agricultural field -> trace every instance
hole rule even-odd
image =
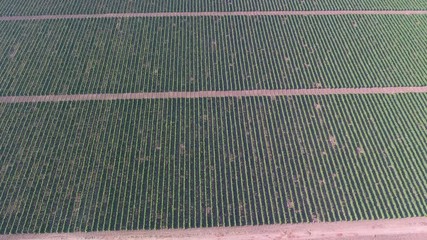
[[[322,229],[335,236],[346,237],[340,230],[344,225],[376,230],[368,233],[372,239],[387,232],[390,237],[427,237],[427,63],[427,0],[352,0],[282,0],[260,1],[228,0],[203,1],[191,0],[82,0],[64,1],[42,0],[0,0],[0,239],[15,238],[66,239],[56,234],[70,234],[71,238],[92,239],[85,232],[98,233],[110,237],[141,233],[138,238],[148,238],[158,233],[175,238],[182,236],[171,232],[180,229],[185,233],[199,231],[198,238],[208,232],[228,238],[217,230],[245,233],[239,237],[255,239],[263,233],[256,227],[271,227],[278,238],[293,236],[294,225],[313,238],[326,235],[311,228]],[[324,228],[322,224],[330,224],[337,232]],[[376,227],[388,225],[388,230]]]
[[[427,94],[398,94],[394,95],[363,95],[176,99],[97,101],[49,103],[0,104],[0,203],[0,233],[27,233],[176,228],[253,225],[263,224],[398,218],[427,215],[427,185],[425,175],[427,168],[425,157],[427,153]]]
[[[282,0],[260,1],[234,0],[218,0],[210,1],[188,0],[184,1],[168,0],[130,0],[126,1],[114,0],[94,0],[90,1],[86,0],[65,1],[45,0],[34,0],[30,1],[20,0],[0,0],[0,16],[27,15],[38,15],[79,14],[110,13],[145,12],[193,12],[216,11],[269,11],[292,10],[363,10],[427,10],[427,3],[423,0],[389,0],[385,1],[377,0],[361,0],[357,1],[351,0]]]
[[[273,89],[340,88],[407,86],[425,86],[427,74],[427,16],[382,15],[344,16],[276,16],[182,17],[88,19],[0,22],[0,96],[60,94],[153,92],[182,91]]]

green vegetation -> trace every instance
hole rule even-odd
[[[427,6],[424,0],[411,0],[407,1],[399,0],[389,0],[385,1],[377,0],[361,0],[357,1],[351,0],[281,0],[259,1],[235,0],[222,0],[210,1],[188,0],[184,1],[168,0],[129,0],[125,1],[115,0],[80,0],[66,1],[44,0],[34,0],[30,1],[20,0],[0,0],[0,15],[4,16],[19,15],[76,14],[109,13],[138,12],[189,12],[212,11],[266,11],[289,10],[426,10]]]
[[[393,95],[351,95],[133,100],[20,103],[0,104],[0,234],[207,227],[396,218],[427,215],[427,94],[397,94]],[[321,16],[253,16],[125,18],[0,21],[0,96],[17,96],[73,94],[229,90],[337,88],[427,86],[427,15],[325,15]],[[296,10],[427,10],[426,0],[376,0],[291,0],[253,1],[231,0],[206,1],[186,0],[75,0],[71,1],[37,0],[0,0],[0,16],[152,12],[261,11]]]
[[[395,16],[336,16],[199,17],[112,19],[31,21],[17,22],[3,22],[0,26],[0,64],[2,68],[0,75],[0,95],[34,95],[57,94],[103,93],[220,90],[321,88],[395,86],[423,86],[427,82],[427,42],[424,37],[427,30],[427,16]]]
[[[174,228],[209,226],[225,226],[389,218],[427,215],[426,163],[427,143],[426,94],[400,94],[396,95],[372,95],[278,97],[149,100],[99,101],[0,105],[0,203],[0,233],[15,233]]]

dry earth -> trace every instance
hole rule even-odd
[[[210,91],[188,92],[153,92],[133,93],[111,94],[90,94],[68,95],[55,95],[33,96],[6,96],[0,97],[0,103],[14,103],[37,102],[51,102],[74,101],[101,100],[112,100],[135,99],[158,99],[181,98],[202,98],[225,97],[239,97],[262,96],[271,96],[269,97],[284,96],[313,95],[335,95],[358,94],[389,94],[412,93],[427,93],[427,86],[423,87],[391,87],[369,88],[350,88],[320,89],[292,89],[270,90],[254,90],[232,91]]]
[[[233,239],[237,240],[248,239],[427,239],[427,217],[420,217],[416,218],[412,218],[388,220],[371,220],[344,222],[326,223],[311,223],[257,226],[234,227],[202,228],[194,229],[134,231],[121,231],[82,233],[48,234],[0,235],[0,240],[5,239],[17,240],[18,239],[39,239],[43,240],[60,239],[109,239],[198,239]]]
[[[343,10],[341,11],[252,11],[230,12],[168,12],[146,13],[118,13],[96,14],[59,15],[45,15],[23,16],[4,16],[0,17],[0,21],[11,21],[34,20],[64,19],[78,19],[101,18],[119,18],[142,17],[185,17],[220,16],[272,16],[295,15],[414,15],[427,14],[427,11],[414,10],[398,11],[388,11],[384,10],[372,11],[365,10],[361,11],[355,11]]]

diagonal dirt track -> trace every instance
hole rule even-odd
[[[161,99],[184,98],[205,98],[228,97],[239,97],[262,96],[287,96],[310,95],[334,95],[357,94],[388,94],[411,93],[427,93],[427,86],[421,87],[390,87],[368,88],[347,88],[325,89],[293,89],[271,90],[254,90],[232,91],[210,91],[188,92],[153,92],[131,93],[103,94],[89,94],[67,95],[56,95],[34,96],[6,96],[0,97],[0,103],[14,103],[37,102],[51,102],[74,101],[105,100],[145,99]]]
[[[299,15],[416,15],[427,14],[427,10],[419,11],[378,11],[349,11],[344,10],[340,11],[253,11],[231,12],[168,12],[146,13],[119,13],[97,14],[60,15],[49,15],[27,16],[4,16],[0,17],[0,21],[11,21],[34,20],[70,19],[79,19],[102,18],[120,18],[143,17],[191,17],[214,16],[270,16]]]

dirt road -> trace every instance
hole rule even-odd
[[[34,20],[68,19],[78,19],[101,18],[119,18],[142,17],[191,17],[214,16],[273,16],[296,15],[416,15],[427,14],[427,11],[385,11],[349,11],[344,10],[340,11],[250,11],[228,12],[167,12],[145,13],[118,13],[96,14],[87,14],[65,15],[47,15],[25,16],[4,16],[0,17],[0,21],[11,21]]]
[[[46,240],[57,239],[158,239],[232,239],[236,240],[251,239],[412,239],[427,239],[427,217],[422,217],[418,218],[412,218],[388,220],[377,220],[361,221],[326,223],[312,223],[256,226],[208,228],[204,228],[181,230],[160,230],[138,231],[116,231],[106,232],[84,233],[46,234],[2,235],[0,239],[9,239],[13,240],[22,239],[42,239]]]
[[[232,91],[210,91],[188,92],[148,92],[134,93],[112,94],[90,94],[68,95],[56,95],[34,96],[6,96],[0,97],[0,103],[14,103],[37,102],[51,102],[74,101],[103,100],[145,99],[161,99],[184,98],[203,98],[226,97],[239,97],[262,96],[287,96],[310,95],[335,95],[358,94],[388,94],[411,93],[427,93],[427,86],[423,87],[392,87],[370,88],[350,88],[318,89],[293,89],[271,90],[254,90]]]

